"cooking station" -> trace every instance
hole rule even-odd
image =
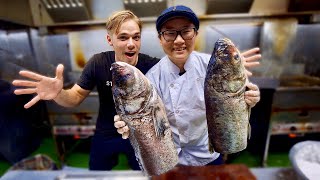
[[[265,149],[263,159],[263,167],[267,166],[267,162],[269,147],[271,139],[271,136],[282,135],[287,135],[292,138],[295,138],[300,136],[304,136],[305,134],[320,133],[320,89],[319,87],[279,87],[274,94],[271,112],[271,116],[269,124],[269,128],[267,136]]]

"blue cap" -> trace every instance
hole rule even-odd
[[[187,18],[194,24],[196,29],[198,30],[199,28],[199,20],[195,13],[188,7],[181,5],[177,5],[179,6],[173,6],[168,8],[163,11],[162,11],[161,15],[157,18],[156,24],[156,28],[158,32],[160,32],[161,26],[169,19],[173,17],[183,17]]]

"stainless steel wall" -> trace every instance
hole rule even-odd
[[[49,35],[43,36],[39,36],[37,30],[32,30],[30,34],[30,40],[34,50],[34,58],[37,63],[39,68],[38,68],[37,72],[41,73],[41,74],[53,77],[55,76],[55,70],[57,65],[61,63],[65,66],[64,74],[65,86],[70,87],[74,83],[68,74],[71,70],[71,62],[69,52],[69,46],[68,35],[66,34]]]
[[[38,72],[42,74],[54,76],[56,66],[60,63],[64,64],[65,68],[65,82],[67,86],[75,82],[81,71],[81,69],[74,70],[73,65],[75,60],[73,55],[73,51],[70,47],[70,34],[77,32],[73,32],[66,34],[51,35],[39,36],[37,30],[33,29],[24,29],[20,30],[0,31],[0,56],[1,70],[0,74],[3,79],[11,80],[17,77],[18,71],[24,68]],[[319,59],[320,51],[316,48],[320,46],[320,25],[316,24],[302,25],[298,23],[294,42],[289,48],[292,58],[288,67],[282,72],[286,74],[301,72],[308,75],[320,77],[320,66]],[[264,37],[263,33],[267,34],[270,32],[262,32],[263,26],[248,24],[229,24],[227,25],[210,25],[200,27],[204,30],[198,37],[198,41],[205,44],[196,50],[211,54],[215,41],[220,37],[226,36],[233,40],[240,50],[246,50],[253,47],[261,45],[261,37]],[[83,54],[88,54],[84,60],[86,61],[94,54],[96,48],[96,53],[106,50],[111,50],[105,39],[105,31],[101,29],[79,32],[85,35],[79,37],[86,45],[82,47]],[[157,57],[163,57],[164,53],[159,43],[158,37],[153,23],[145,23],[142,33],[142,41],[141,52]],[[262,52],[268,50],[261,47]],[[261,61],[265,60],[263,56]]]
[[[242,24],[234,24],[232,25],[210,25],[205,28],[205,40],[206,44],[205,51],[206,53],[211,54],[213,50],[215,42],[220,38],[222,37],[226,37],[232,40],[236,45],[240,51],[243,51],[259,46],[259,42],[261,29],[261,26],[256,25]]]
[[[320,44],[320,24],[306,24],[304,25],[299,25],[298,28],[296,40],[295,45],[295,49],[293,57],[293,63],[297,64],[301,64],[304,68],[304,73],[308,75],[319,77],[320,77],[320,48],[319,50]]]
[[[266,46],[262,43],[262,39],[266,36],[273,36],[270,31],[263,31],[264,25],[237,24],[231,25],[213,25],[205,27],[205,33],[204,40],[206,44],[204,52],[211,54],[216,40],[221,37],[229,37],[238,47],[242,51],[255,47],[260,47],[262,55],[261,62],[266,61],[278,61],[277,57],[279,56],[283,56],[285,66],[284,67],[280,75],[282,76],[299,75],[305,75],[309,76],[320,77],[320,65],[319,58],[320,52],[318,47],[320,47],[320,24],[298,24],[295,28],[295,33],[290,37],[289,34],[275,35],[284,39],[282,40],[275,41],[265,42]],[[266,71],[263,62],[261,68],[253,68],[254,75],[264,74],[260,71]],[[289,45],[282,55],[279,55],[274,51],[278,50],[273,48],[284,46]],[[276,67],[278,63],[274,63],[269,71],[273,71]],[[289,44],[285,44],[290,38],[294,39]],[[269,57],[274,57],[270,59]]]
[[[20,30],[7,30],[9,31],[0,30],[0,68],[0,77],[5,80],[10,81],[17,77],[18,71],[24,68],[37,71],[38,69],[38,65],[33,52],[33,48],[30,41],[29,29],[22,29]]]

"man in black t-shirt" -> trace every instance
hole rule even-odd
[[[135,157],[133,149],[128,140],[123,140],[114,125],[114,117],[116,113],[111,90],[112,84],[112,78],[110,70],[111,64],[116,61],[122,61],[135,66],[145,74],[149,69],[160,60],[147,55],[139,53],[141,42],[141,20],[130,11],[119,11],[110,16],[106,24],[107,32],[107,41],[109,45],[113,47],[114,51],[104,52],[94,55],[87,63],[78,81],[71,89],[63,90],[63,64],[58,64],[56,71],[56,77],[52,78],[44,76],[28,71],[20,71],[20,75],[32,79],[31,81],[21,80],[14,80],[13,83],[16,86],[23,86],[29,88],[15,90],[14,93],[18,95],[23,94],[35,94],[37,95],[23,107],[28,108],[32,106],[40,100],[53,100],[60,105],[66,107],[73,107],[78,105],[87,97],[94,87],[97,87],[100,102],[99,113],[96,126],[96,130],[93,138],[90,153],[90,170],[111,170],[117,163],[119,153],[125,153],[132,169],[136,170],[140,169]]]

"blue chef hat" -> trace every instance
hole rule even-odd
[[[161,15],[157,18],[156,24],[156,28],[158,32],[160,32],[161,26],[169,19],[173,17],[185,17],[189,19],[195,26],[198,31],[199,27],[199,20],[194,12],[188,7],[181,5],[177,5],[179,6],[173,6],[168,8],[163,11],[162,11]]]

